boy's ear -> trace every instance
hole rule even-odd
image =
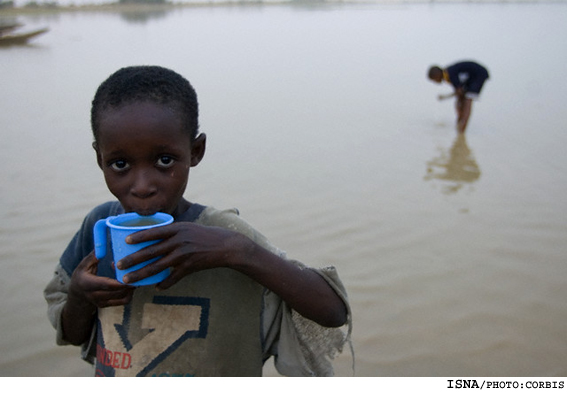
[[[204,156],[206,148],[206,134],[202,133],[192,142],[191,147],[191,166],[194,167],[200,163]]]
[[[97,162],[98,166],[102,169],[102,160],[97,143],[93,141],[92,146],[96,153]]]

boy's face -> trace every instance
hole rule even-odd
[[[433,69],[432,67],[429,77],[429,79],[437,83],[441,83],[443,79],[443,71],[439,69]]]
[[[142,215],[150,215],[159,211],[174,215],[180,214],[188,207],[183,195],[187,185],[190,167],[195,166],[201,161],[205,150],[205,134],[200,135],[192,144],[189,134],[182,128],[180,117],[166,106],[148,102],[137,102],[114,109],[108,109],[101,113],[96,148],[98,164],[103,171],[107,186],[113,195],[119,200],[126,212],[136,212]]]

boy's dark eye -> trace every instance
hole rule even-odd
[[[175,159],[169,156],[161,156],[157,161],[157,166],[163,168],[168,168],[172,166],[175,163]]]
[[[126,161],[122,160],[119,160],[112,162],[110,165],[111,168],[116,171],[123,171],[129,168],[129,164]]]

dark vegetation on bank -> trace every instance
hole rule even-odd
[[[102,4],[84,4],[78,5],[74,4],[64,5],[60,5],[57,1],[51,0],[42,1],[30,0],[22,5],[16,5],[14,0],[0,0],[0,15],[21,14],[44,12],[78,11],[89,10],[111,10],[146,9],[175,7],[198,6],[254,5],[265,4],[263,0],[217,1],[213,2],[210,0],[199,0],[190,2],[177,2],[180,0],[117,0]],[[283,0],[282,3],[325,3],[327,0]],[[279,3],[276,1],[269,1],[270,4]]]

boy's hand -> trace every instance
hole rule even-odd
[[[444,95],[442,94],[438,95],[438,100],[441,101],[452,97],[455,96],[455,93],[453,93]]]
[[[136,271],[127,274],[123,277],[124,282],[132,283],[153,275],[167,268],[171,268],[171,274],[162,282],[156,286],[160,289],[167,289],[187,275],[201,270],[219,267],[229,267],[238,257],[243,255],[252,243],[249,239],[235,232],[217,227],[206,227],[187,222],[180,222],[165,226],[146,230],[134,233],[127,238],[127,242],[133,244],[153,240],[162,240],[122,259],[116,263],[119,268],[125,269],[161,255],[160,259]]]
[[[135,288],[122,284],[111,278],[97,276],[98,262],[93,251],[82,260],[73,273],[69,289],[67,301],[63,309],[61,319],[64,339],[74,345],[80,345],[87,341],[91,334],[97,308],[122,305],[130,302]]]
[[[92,306],[99,308],[128,304],[130,302],[135,288],[119,283],[118,281],[110,278],[97,276],[98,261],[92,252],[85,257],[77,267],[73,273],[69,290],[69,296],[73,298],[72,300],[83,302],[87,302]]]

